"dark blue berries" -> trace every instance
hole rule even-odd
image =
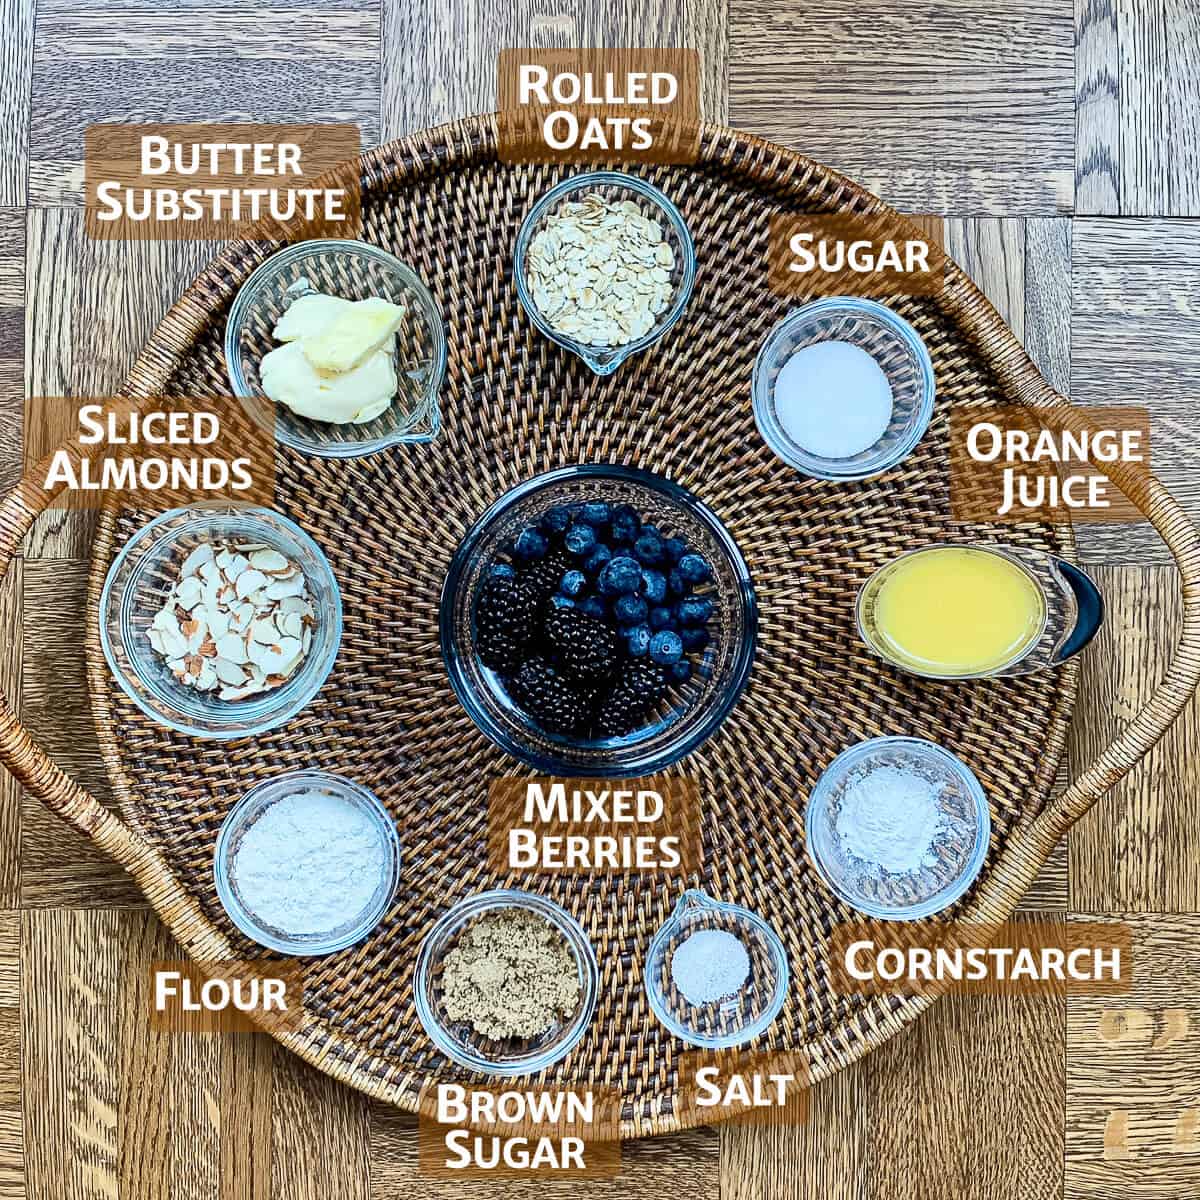
[[[682,537],[672,536],[628,505],[595,499],[550,507],[510,542],[506,553],[486,568],[475,608],[476,649],[484,665],[490,668],[529,718],[546,731],[586,739],[627,736],[651,721],[668,688],[679,686],[706,670],[703,655],[711,640],[709,625],[714,615],[711,564]]]

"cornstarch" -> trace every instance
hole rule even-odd
[[[906,874],[936,865],[934,845],[945,824],[939,800],[941,788],[913,771],[893,766],[878,766],[847,781],[835,820],[836,834],[843,852],[889,873]]]

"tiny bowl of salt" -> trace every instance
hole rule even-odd
[[[839,754],[822,774],[811,794],[806,811],[807,851],[821,878],[838,897],[866,915],[885,920],[916,920],[940,912],[959,900],[975,881],[986,857],[991,827],[987,799],[972,770],[953,754],[929,740],[906,737],[879,737],[857,744]]]
[[[874,301],[851,297],[832,297],[810,303],[790,313],[771,330],[756,359],[752,387],[754,413],[759,432],[776,455],[799,472],[818,479],[852,481],[877,475],[899,464],[917,446],[931,419],[935,394],[935,376],[928,351],[914,327],[887,306]]]
[[[789,968],[782,940],[760,916],[738,905],[715,900],[699,889],[688,889],[652,941],[643,973],[647,997],[656,1018],[674,1035],[689,1044],[711,1049],[725,1049],[745,1044],[764,1032],[781,1010],[789,988]]]
[[[400,844],[396,828],[385,807],[370,790],[344,777],[319,770],[297,770],[278,775],[255,786],[241,798],[226,817],[219,832],[214,857],[214,883],[223,907],[235,927],[258,944],[288,955],[309,956],[332,953],[359,942],[379,923],[393,900],[400,872]]]

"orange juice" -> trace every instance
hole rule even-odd
[[[1046,620],[1046,602],[1040,587],[1023,568],[1000,554],[972,547],[940,546],[908,555],[882,571],[876,588],[869,582],[867,591],[874,602],[866,634],[877,650],[896,664],[922,674],[951,677],[989,674],[1008,666],[1023,655],[1039,638]]]

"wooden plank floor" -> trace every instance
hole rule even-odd
[[[359,123],[366,143],[493,105],[495,52],[503,45],[692,45],[703,52],[705,113],[799,148],[849,172],[935,229],[1021,337],[1049,380],[1081,402],[1148,403],[1154,415],[1155,467],[1199,517],[1200,387],[1200,9],[1193,0],[1036,0],[565,0],[274,0],[265,9],[228,0],[0,0],[0,487],[16,479],[25,396],[113,388],[158,319],[211,252],[199,244],[99,244],[83,238],[80,202],[82,129],[99,120],[345,120]],[[1200,710],[1194,703],[1148,761],[1089,814],[1047,866],[1024,906],[1053,912],[1129,914],[1141,949],[1135,994],[1113,1001],[951,1000],[852,1070],[817,1088],[803,1128],[703,1130],[628,1146],[621,1180],[538,1194],[795,1200],[1186,1200],[1200,1191]],[[393,1200],[430,1190],[415,1174],[412,1122],[332,1083],[261,1037],[154,1038],[142,1022],[145,967],[174,948],[128,878],[0,777],[0,1200],[343,1200]],[[78,652],[90,531],[86,518],[41,521],[0,590],[0,687],[61,762],[90,786],[104,790]],[[1138,707],[1168,664],[1179,617],[1178,581],[1162,546],[1146,527],[1087,528],[1081,544],[1110,600],[1111,621],[1087,657],[1066,771],[1081,769]],[[435,1191],[490,1200],[535,1193],[512,1185]]]

